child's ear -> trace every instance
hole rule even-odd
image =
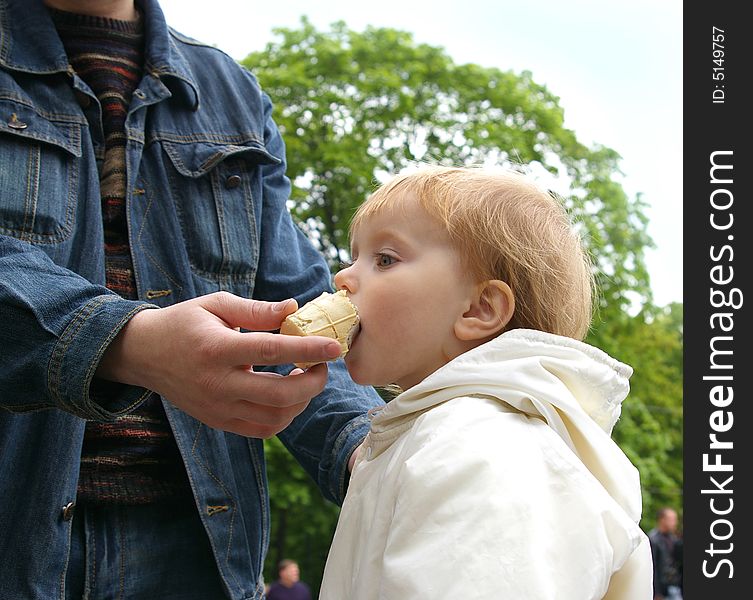
[[[515,306],[514,294],[508,284],[499,280],[488,280],[478,285],[470,307],[466,312],[457,319],[454,326],[454,332],[458,339],[465,341],[481,340],[496,335],[505,327],[512,317]]]

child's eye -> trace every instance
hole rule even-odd
[[[339,264],[339,270],[343,270],[352,267],[354,263],[351,261],[340,261]]]
[[[390,266],[396,262],[394,258],[387,254],[381,253],[377,253],[375,256],[377,266],[381,268],[385,268]]]

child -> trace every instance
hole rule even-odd
[[[590,266],[559,202],[516,173],[477,169],[433,167],[397,177],[376,191],[358,210],[351,225],[353,264],[338,273],[334,281],[358,308],[362,326],[345,359],[354,381],[374,385],[397,384],[404,392],[372,415],[371,430],[358,454],[325,569],[320,600],[484,599],[530,600],[649,599],[653,596],[649,542],[638,526],[641,502],[638,472],[610,437],[633,369],[581,341],[590,324],[592,279]]]

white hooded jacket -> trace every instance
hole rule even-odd
[[[371,429],[355,465],[325,569],[320,600],[437,600],[454,598],[489,600],[651,600],[652,570],[649,541],[639,527],[641,496],[638,472],[610,437],[628,389],[632,369],[586,343],[537,331],[515,329],[454,359],[372,415]]]

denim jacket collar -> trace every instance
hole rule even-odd
[[[0,0],[0,66],[12,70],[37,74],[52,74],[70,71],[68,58],[47,10],[41,0]],[[174,95],[186,103],[195,111],[199,105],[199,91],[193,72],[172,37],[175,33],[168,28],[157,0],[136,0],[137,4],[142,13],[145,25],[147,44],[145,51],[145,71],[163,80]],[[43,44],[38,40],[46,40]]]

